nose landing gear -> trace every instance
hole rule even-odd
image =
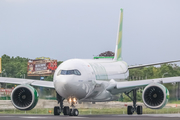
[[[70,97],[68,100],[69,104],[70,102],[71,110],[70,108],[69,116],[78,116],[79,114],[78,108],[77,110],[74,105],[78,102],[77,101],[75,97]]]
[[[60,115],[62,111],[64,115],[74,116],[78,116],[79,114],[79,113],[78,109],[75,108],[74,103],[75,105],[77,101],[76,98],[73,98],[71,96],[68,100],[68,101],[70,104],[71,109],[70,110],[69,106],[63,106],[63,104],[64,98],[62,98],[57,92],[57,100],[59,104],[60,102],[60,108],[59,106],[55,106],[54,109],[54,115]]]
[[[70,109],[69,117],[70,116],[78,116],[79,114],[79,113],[78,109]]]

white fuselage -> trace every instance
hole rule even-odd
[[[105,59],[94,59],[90,60],[82,59],[71,59],[64,62],[60,65],[58,67],[54,75],[54,86],[58,94],[67,99],[70,97],[74,97],[78,99],[80,101],[87,101],[91,102],[95,101],[108,101],[116,99],[114,95],[110,94],[106,89],[109,85],[109,80],[123,81],[128,78],[129,74],[128,68],[127,64],[123,61],[116,61]]]

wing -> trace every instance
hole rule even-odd
[[[37,86],[50,88],[54,88],[53,82],[49,81],[42,81],[38,80],[26,79],[14,78],[0,77],[0,83],[4,83],[19,84],[29,84],[33,86]]]
[[[176,62],[180,62],[180,60],[174,60],[170,61],[160,62],[154,63],[146,64],[134,66],[129,66],[128,69],[130,69],[142,67],[150,66],[163,64]]]
[[[107,90],[113,94],[121,93],[126,92],[128,92],[132,90],[133,89],[144,87],[154,82],[157,83],[171,83],[180,82],[180,77],[167,77],[169,78],[165,78],[151,79],[146,80],[130,81],[120,82],[110,81],[110,83],[108,87],[105,89]]]

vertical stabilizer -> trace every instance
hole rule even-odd
[[[117,38],[116,42],[115,55],[114,60],[118,61],[122,60],[121,53],[122,55],[122,31],[123,17],[123,9],[120,9],[120,14],[118,27]]]

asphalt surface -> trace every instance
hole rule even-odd
[[[63,115],[59,116],[47,115],[14,115],[0,114],[0,120],[70,120],[74,119],[83,120],[180,120],[180,114],[152,114],[136,115],[88,115],[72,116],[61,116]]]

